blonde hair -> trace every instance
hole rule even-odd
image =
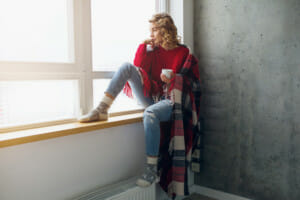
[[[180,38],[177,34],[177,29],[172,18],[169,14],[165,13],[159,13],[153,15],[149,22],[154,24],[156,28],[158,28],[159,31],[162,37],[162,42],[161,46],[166,49],[171,48],[178,45],[180,42]]]

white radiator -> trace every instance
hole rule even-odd
[[[150,187],[144,188],[137,187],[135,184],[136,178],[131,179],[107,186],[99,188],[73,199],[74,200],[154,200],[156,199],[155,184],[152,184]]]

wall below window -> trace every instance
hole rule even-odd
[[[201,73],[205,89],[203,99],[204,105],[202,109],[205,119],[204,156],[203,172],[196,176],[195,182],[200,185],[259,200],[300,200],[300,111],[300,10],[300,0],[262,0],[246,1],[234,0],[230,1],[224,0],[205,0],[199,1],[195,0],[194,13],[194,30],[195,52],[200,61]]]
[[[142,123],[137,123],[128,125],[62,137],[3,148],[0,148],[0,200],[18,200],[22,199],[39,200],[59,200],[72,198],[98,187],[102,186],[134,176],[142,169],[145,157],[144,134]]]

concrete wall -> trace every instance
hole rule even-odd
[[[259,200],[300,200],[300,41],[300,0],[294,0],[194,0],[194,27],[195,53],[200,61],[202,77],[204,85],[203,108],[203,114],[205,118],[204,159],[203,172],[195,176],[196,184]]]

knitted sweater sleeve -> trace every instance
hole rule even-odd
[[[147,56],[146,53],[147,55],[146,48],[146,44],[140,44],[136,52],[134,59],[134,65],[138,67],[142,67],[140,66],[144,63],[143,62]]]
[[[145,72],[150,73],[150,69],[153,55],[152,56],[153,52],[151,51],[152,52],[147,52],[146,44],[144,43],[142,44],[140,44],[136,52],[134,60],[134,65],[143,69]]]

